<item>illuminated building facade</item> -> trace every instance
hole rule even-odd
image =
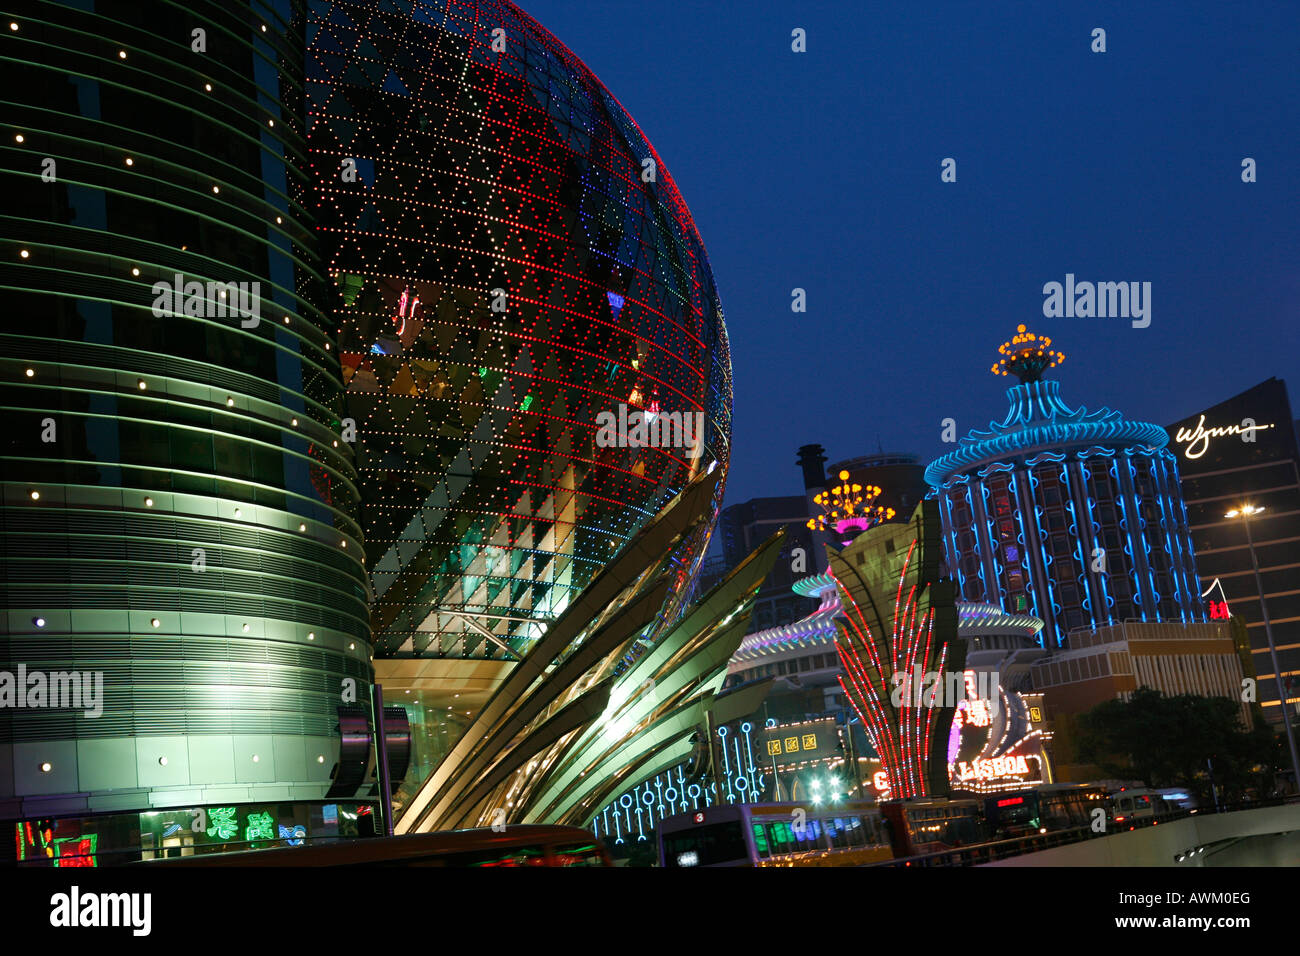
[[[377,657],[516,660],[528,652],[607,562],[696,474],[727,468],[732,394],[729,349],[720,305],[703,244],[672,177],[637,125],[586,66],[545,29],[508,1],[484,0],[436,6],[409,0],[312,3],[307,29],[308,138],[326,270],[336,286],[332,314],[338,332],[348,417],[354,423]],[[678,546],[673,562],[677,579],[660,613],[670,621],[687,600],[713,521]]]
[[[172,5],[35,3],[6,18],[0,78],[13,95],[4,106],[5,329],[0,334],[0,385],[5,412],[0,558],[5,615],[0,633],[0,817],[321,799],[338,755],[337,710],[346,680],[364,701],[370,679],[366,586],[352,449],[340,440],[342,378],[327,316],[315,304],[321,267],[302,190],[307,162],[302,119],[303,41],[290,24],[298,3]],[[14,701],[15,675],[69,675],[99,702],[77,707]],[[206,28],[206,54],[192,49],[196,27]]]
[[[1035,660],[1032,666],[1033,687],[1044,694],[1054,713],[1079,714],[1106,700],[1126,699],[1137,689],[1144,686],[1168,696],[1191,695],[1224,697],[1239,704],[1243,728],[1254,725],[1250,704],[1242,701],[1242,668],[1228,621],[1209,621],[1192,624],[1157,622],[1129,622],[1071,634],[1070,649]]]
[[[1202,592],[1212,601],[1212,616],[1233,616],[1246,624],[1254,672],[1259,678],[1259,701],[1268,720],[1280,722],[1279,695],[1261,612],[1261,586],[1267,609],[1289,705],[1300,711],[1300,577],[1295,568],[1300,531],[1300,453],[1285,382],[1272,378],[1168,427],[1171,445],[1178,456],[1192,539],[1195,545]],[[1259,565],[1260,583],[1256,582],[1243,518],[1227,518],[1227,512],[1248,505],[1263,509],[1249,519],[1254,556]]]
[[[1018,334],[1003,346],[995,374],[1016,374],[1021,383],[1006,390],[1010,406],[1006,417],[959,440],[957,448],[928,465],[925,473],[941,512],[948,561],[962,600],[991,603],[1014,613],[1028,613],[1045,620],[1044,647],[1063,647],[1070,630],[1128,620],[1195,622],[1206,620],[1176,461],[1163,428],[1104,409],[1071,408],[1059,397],[1059,383],[1040,376],[1063,359],[1047,339],[1019,327]]]

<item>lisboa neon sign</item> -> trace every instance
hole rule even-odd
[[[1013,776],[1021,777],[1028,776],[1031,772],[1026,756],[1009,754],[1000,757],[988,758],[979,758],[970,762],[962,761],[958,763],[958,779],[962,781],[977,780],[982,781]]]

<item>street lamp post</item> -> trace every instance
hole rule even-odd
[[[1279,703],[1289,748],[1295,785],[1300,789],[1300,757],[1297,752],[1297,746],[1281,670],[1273,637],[1257,560],[1250,528],[1250,517],[1263,511],[1264,507],[1257,507],[1247,504],[1226,513],[1225,517],[1231,519],[1239,516],[1243,519],[1268,644],[1278,689]]]

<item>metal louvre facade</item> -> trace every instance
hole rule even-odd
[[[326,285],[302,198],[307,184],[302,116],[303,13],[288,1],[244,4],[198,1],[181,5],[27,3],[22,14],[5,14],[0,63],[4,193],[0,378],[4,416],[0,573],[7,611],[0,640],[0,671],[102,673],[102,715],[75,709],[0,709],[0,811],[110,809],[260,798],[305,799],[323,797],[337,750],[335,728],[342,681],[352,679],[362,700],[370,678],[368,608],[352,450],[341,438],[341,376],[327,318],[314,303]]]
[[[323,256],[332,279],[348,417],[355,421],[377,655],[515,658],[529,651],[607,562],[696,474],[727,467],[732,395],[730,359],[723,317],[704,247],[676,185],[640,129],[592,73],[556,39],[510,2],[320,2],[309,3],[307,79],[308,138]],[[599,441],[599,417],[622,413],[698,422],[694,443],[636,447]],[[675,557],[677,581],[660,615],[671,620],[688,597],[713,520],[680,544]]]

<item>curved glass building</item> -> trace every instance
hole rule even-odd
[[[352,448],[340,439],[342,383],[329,322],[313,301],[325,283],[303,194],[307,182],[302,100],[303,41],[292,4],[198,2],[185,5],[35,3],[3,21],[3,222],[0,264],[6,320],[0,335],[0,380],[5,411],[0,562],[6,610],[0,641],[0,814],[321,798],[337,755],[337,708],[351,681],[361,702],[370,679],[367,599]],[[55,706],[54,679],[60,672],[85,692],[77,706]],[[35,672],[50,679],[44,704],[30,693]]]
[[[924,474],[939,502],[948,566],[956,577],[961,600],[993,604],[1013,613],[1030,613],[1046,622],[1042,638],[1047,649],[1063,646],[1069,630],[1125,621],[1205,621],[1175,455],[1168,451],[1166,430],[1105,408],[1094,411],[1067,406],[1059,394],[1059,382],[1041,379],[1042,372],[1063,360],[1048,340],[1020,327],[1016,336],[1002,347],[1003,358],[993,372],[1017,375],[1021,383],[1006,390],[1010,407],[1005,418],[960,439],[956,449],[931,463]]]
[[[333,320],[338,332],[350,430],[357,449],[367,561],[375,596],[372,616],[377,656],[513,659],[527,650],[624,543],[697,473],[727,467],[732,393],[727,336],[705,249],[680,193],[659,156],[626,111],[573,53],[512,3],[484,0],[437,6],[408,0],[312,3],[307,33],[308,138],[322,251],[334,285]],[[713,521],[677,551],[678,584],[661,615],[670,620],[688,595]]]

